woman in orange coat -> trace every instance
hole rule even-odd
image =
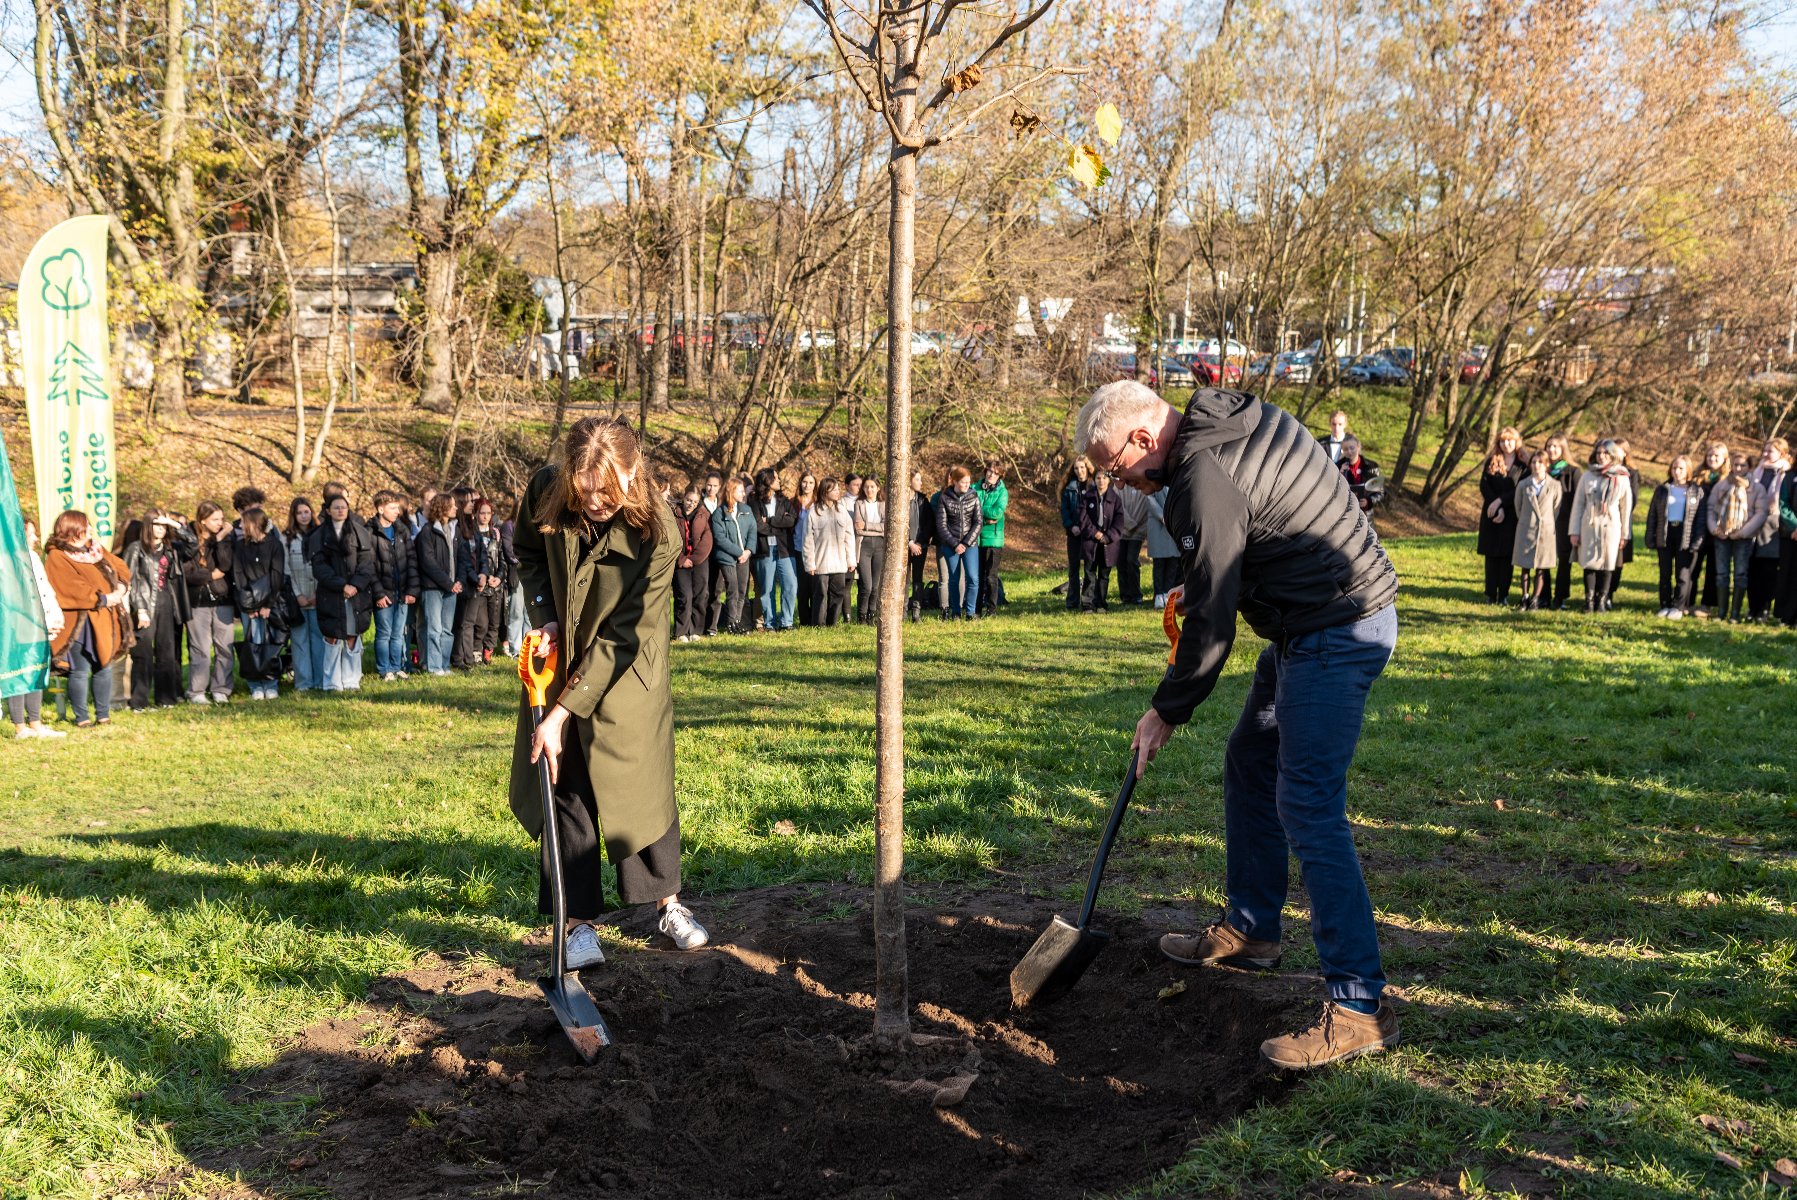
[[[111,722],[112,663],[121,650],[126,630],[121,619],[128,611],[126,590],[131,575],[122,560],[93,540],[87,514],[71,509],[56,518],[46,555],[45,571],[63,614],[63,629],[51,643],[53,659],[68,666],[68,695],[78,729]],[[96,712],[89,713],[90,692]]]

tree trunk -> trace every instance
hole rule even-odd
[[[876,688],[876,780],[874,921],[876,960],[874,1042],[883,1049],[901,1046],[910,1036],[904,902],[904,676],[903,639],[909,555],[896,551],[910,542],[909,499],[911,420],[911,349],[917,167],[916,152],[893,140],[890,157],[887,424],[886,475],[893,500],[888,507],[888,537],[895,550],[883,564],[882,594],[877,631]],[[897,129],[909,132],[915,124],[919,79],[916,72],[917,17],[907,17],[893,30],[894,60],[892,95]]]
[[[453,248],[435,247],[425,251],[422,257],[424,324],[420,349],[420,405],[431,412],[447,414],[452,409],[454,381],[452,307],[456,290],[456,261]]]
[[[672,289],[664,283],[655,314],[649,385],[645,392],[644,414],[639,433],[646,436],[648,411],[665,412],[668,407],[672,337],[671,328]]]

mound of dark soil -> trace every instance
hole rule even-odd
[[[1314,981],[1180,968],[1159,956],[1152,939],[1177,916],[1166,909],[1107,924],[1118,936],[1066,1000],[1025,1016],[1010,1011],[1007,976],[1049,914],[1042,903],[985,894],[912,910],[908,928],[915,1029],[944,1037],[904,1064],[882,1063],[860,1045],[871,1028],[872,941],[862,890],[782,888],[727,897],[700,907],[718,945],[694,954],[621,948],[584,979],[620,1040],[592,1067],[579,1065],[529,976],[542,960],[533,954],[521,973],[480,961],[434,962],[376,985],[366,1012],[311,1027],[279,1062],[244,1083],[248,1091],[320,1098],[318,1123],[300,1136],[204,1165],[351,1199],[488,1195],[515,1188],[548,1194],[743,1200],[750,1197],[1075,1197],[1137,1183],[1176,1160],[1197,1131],[1276,1093],[1279,1083],[1256,1055],[1262,1038],[1296,1024],[1315,996]],[[645,913],[617,918],[621,932],[644,936]]]

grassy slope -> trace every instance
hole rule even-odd
[[[1479,567],[1464,536],[1395,545],[1407,583],[1401,653],[1375,692],[1351,792],[1393,978],[1409,1001],[1404,1051],[1339,1070],[1207,1137],[1158,1186],[1170,1194],[1288,1194],[1346,1171],[1398,1180],[1462,1172],[1470,1190],[1530,1182],[1598,1196],[1763,1194],[1756,1180],[1780,1155],[1797,1157],[1797,964],[1797,752],[1784,713],[1797,638],[1640,616],[1506,615],[1469,603]],[[114,1193],[202,1150],[302,1116],[225,1100],[232,1073],[272,1059],[288,1033],[363,996],[370,979],[435,948],[508,956],[532,918],[532,858],[502,803],[515,686],[497,669],[472,678],[373,687],[361,697],[127,717],[96,736],[5,747],[1,762],[0,882],[0,1147],[0,1194]],[[911,638],[909,863],[916,877],[1073,896],[1164,643],[1149,613],[1068,618],[1038,580],[1015,585],[1016,613],[978,627],[918,625]],[[731,889],[782,881],[866,878],[871,845],[870,631],[846,628],[679,648],[675,676],[689,880],[714,912]],[[1144,783],[1103,901],[1125,909],[1149,897],[1189,897],[1200,913],[1221,902],[1220,756],[1257,646],[1245,638],[1219,691]],[[1315,966],[1296,895],[1288,965]],[[1752,1130],[1721,1138],[1697,1124],[1699,1114],[1746,1121]],[[1628,600],[1646,606],[1638,565]]]

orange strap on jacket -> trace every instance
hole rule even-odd
[[[545,707],[547,688],[554,676],[558,658],[558,650],[553,644],[541,659],[541,667],[537,666],[540,648],[546,639],[540,630],[532,630],[527,633],[518,658],[518,672],[525,689],[529,703],[532,707]]]

